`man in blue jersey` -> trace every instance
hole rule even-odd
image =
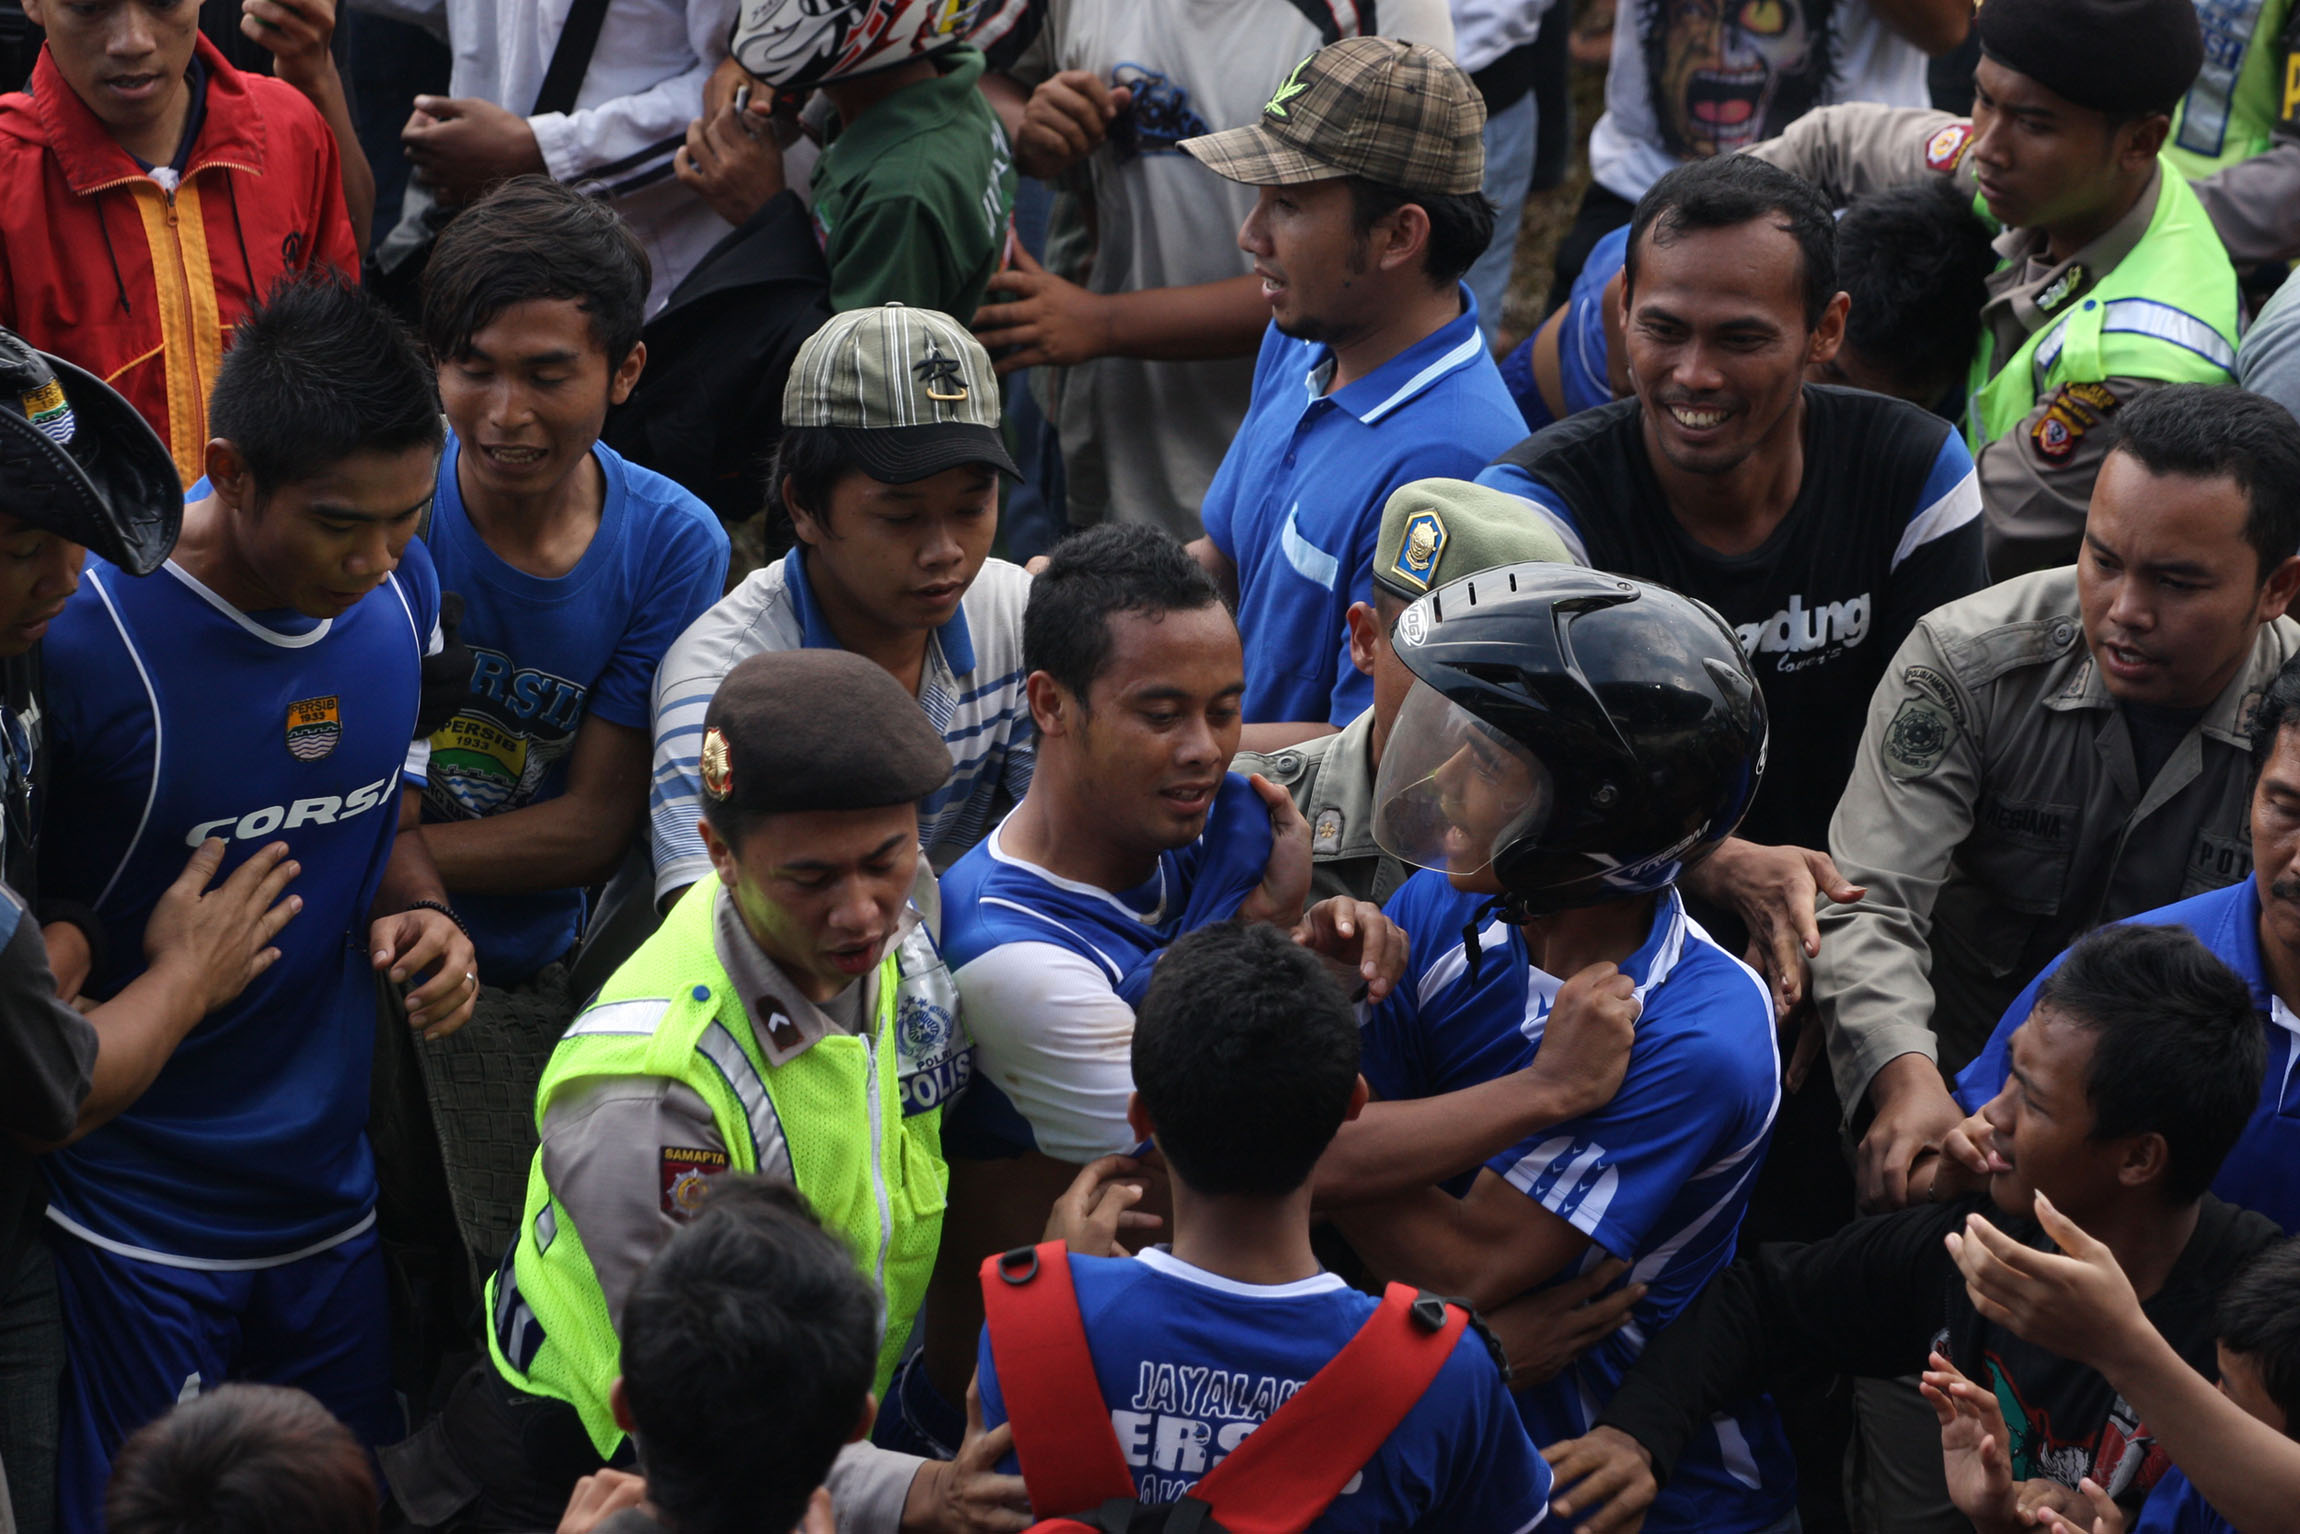
[[[1134,1013],[1161,953],[1180,934],[1228,918],[1277,925],[1354,973],[1351,983],[1379,1002],[1405,966],[1396,932],[1373,905],[1341,897],[1301,910],[1310,882],[1309,829],[1282,788],[1225,772],[1237,746],[1244,665],[1237,630],[1208,575],[1168,535],[1140,525],[1105,525],[1060,545],[1032,589],[1023,638],[1041,759],[1023,804],[944,877],[945,947],[981,1057],[946,1135],[953,1190],[928,1316],[924,1364],[900,1377],[887,1421],[948,1445],[962,1394],[973,1361],[980,1314],[975,1268],[982,1256],[1032,1239],[1082,1164],[1138,1145],[1127,1119]],[[1531,1131],[1597,1105],[1610,1093],[1627,1052],[1626,1020],[1560,1027],[1575,1039],[1539,1070],[1485,1085],[1474,1101],[1388,1106],[1343,1130],[1320,1184],[1363,1192],[1396,1190],[1471,1165]]]
[[[2134,924],[2169,924],[2186,928],[2246,982],[2262,1020],[2268,1058],[2259,1101],[2211,1185],[2219,1198],[2270,1216],[2289,1232],[2300,1231],[2300,1034],[2300,792],[2300,661],[2280,671],[2252,716],[2251,748],[2256,776],[2250,811],[2251,878],[2125,919]],[[2034,1009],[2040,988],[2067,957],[2059,956],[2015,999],[1982,1051],[1957,1077],[1956,1100],[1973,1116],[1950,1133],[1939,1156],[1919,1161],[1911,1177],[1925,1179],[1935,1202],[1983,1185],[1997,1168],[1982,1110],[1999,1091],[2010,1069],[2010,1037]]]
[[[404,992],[408,1024],[430,1037],[460,1026],[476,993],[475,960],[418,834],[396,835],[420,787],[423,746],[412,748],[422,658],[436,636],[437,588],[414,531],[431,499],[440,434],[429,367],[387,312],[357,291],[316,278],[282,286],[240,329],[212,396],[206,479],[192,490],[174,559],[140,582],[97,560],[46,639],[57,765],[48,832],[79,854],[50,879],[97,910],[109,949],[87,992],[107,997],[134,980],[147,926],[190,845],[221,837],[229,868],[277,836],[300,865],[301,915],[280,935],[281,960],[189,1036],[130,1110],[47,1161],[68,1337],[60,1511],[65,1527],[93,1528],[110,1456],[128,1432],[209,1383],[242,1376],[306,1388],[372,1443],[394,1432],[373,1167],[364,1132],[380,973]]]
[[[1489,1079],[1547,1055],[1556,1014],[1594,990],[1634,1013],[1637,1035],[1620,1088],[1602,1107],[1542,1127],[1458,1181],[1335,1210],[1342,1231],[1376,1271],[1497,1311],[1519,1296],[1548,1324],[1538,1293],[1617,1258],[1644,1289],[1628,1328],[1598,1342],[1551,1379],[1520,1382],[1519,1405],[1538,1444],[1579,1436],[1649,1337],[1726,1264],[1768,1143],[1780,1092],[1771,1003],[1762,982],[1685,916],[1676,879],[1730,834],[1756,793],[1765,755],[1767,710],[1735,634],[1713,611],[1663,588],[1562,565],[1534,564],[1471,575],[1418,599],[1397,620],[1397,654],[1416,675],[1385,752],[1375,795],[1377,835],[1388,850],[1419,868],[1387,908],[1416,945],[1410,975],[1368,1021],[1363,1072],[1383,1099],[1429,1098]],[[1650,1526],[1742,1534],[1794,1520],[1793,1469],[1771,1407],[1748,1400],[1703,1426]]]
[[[91,910],[40,902],[35,854],[47,763],[39,652],[42,637],[78,585],[88,552],[131,574],[150,575],[175,543],[182,512],[180,489],[165,445],[130,404],[93,376],[0,330],[0,552],[0,749],[5,799],[0,811],[0,1333],[10,1340],[0,1351],[0,1524],[43,1534],[52,1526],[58,1389],[64,1358],[53,1258],[40,1234],[46,1189],[31,1151],[82,1136],[134,1101],[188,1030],[278,957],[268,945],[299,903],[277,898],[297,870],[276,842],[250,856],[218,890],[207,891],[225,851],[220,838],[202,842],[145,927],[147,967],[138,981],[84,1014],[74,1006],[101,924]]]
[[[648,256],[612,207],[544,177],[522,177],[491,193],[444,230],[422,280],[423,339],[434,358],[448,433],[426,540],[442,588],[462,599],[461,640],[475,656],[470,682],[451,719],[433,733],[424,805],[425,841],[477,947],[482,990],[472,1023],[448,1046],[419,1055],[456,1213],[480,1269],[498,1259],[519,1213],[521,1168],[532,1145],[531,1088],[575,1008],[566,965],[585,916],[585,891],[614,875],[644,820],[654,674],[671,642],[723,592],[730,543],[709,508],[670,480],[628,462],[597,439],[609,407],[626,399],[646,361],[639,335],[649,284]]]
[[[1132,1257],[1072,1256],[1068,1262],[1106,1416],[1082,1431],[1114,1434],[1141,1502],[1173,1502],[1189,1492],[1352,1340],[1380,1303],[1322,1267],[1311,1246],[1312,1183],[1321,1153],[1365,1104],[1357,1026],[1345,994],[1313,956],[1269,926],[1221,922],[1178,938],[1156,969],[1133,1028],[1129,1126],[1157,1146],[1168,1170],[1173,1206],[1172,1242]],[[1544,1518],[1549,1479],[1482,1338],[1466,1329],[1433,1380],[1369,1461],[1336,1470],[1353,1475],[1309,1527],[1322,1533],[1407,1529],[1522,1534]],[[980,1341],[978,1379],[986,1425],[1008,1419],[999,1363],[1027,1370],[1038,1359],[1013,1347],[994,1321]],[[1045,1454],[1016,1423],[1018,1446],[1037,1470]],[[1041,1516],[1090,1510],[1052,1506],[1036,1486],[1032,1502]]]
[[[1233,597],[1251,662],[1242,703],[1246,746],[1265,751],[1340,729],[1371,704],[1371,682],[1350,662],[1346,610],[1372,598],[1368,574],[1384,501],[1398,486],[1427,477],[1468,477],[1520,436],[1522,425],[1480,336],[1475,299],[1460,279],[1490,243],[1494,215],[1482,196],[1484,106],[1471,80],[1437,50],[1386,38],[1349,37],[1299,63],[1251,125],[1181,141],[1179,147],[1222,176],[1255,187],[1259,201],[1238,232],[1271,307],[1247,414],[1201,506],[1206,533],[1190,549]]]

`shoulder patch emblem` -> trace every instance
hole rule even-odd
[[[1340,849],[1344,824],[1343,812],[1339,808],[1329,807],[1320,811],[1313,825],[1313,855],[1335,853]]]
[[[1406,524],[1405,535],[1391,572],[1418,592],[1427,590],[1449,536],[1441,515],[1433,508],[1413,513]]]
[[[1939,763],[1958,734],[1957,723],[1946,710],[1924,697],[1911,697],[1904,701],[1887,726],[1882,746],[1886,768],[1896,778],[1914,778],[1927,774]]]
[[[2028,431],[2037,456],[2052,465],[2068,459],[2087,433],[2104,422],[2122,403],[2105,384],[2096,382],[2073,382],[2060,385]]]
[[[1972,137],[1972,131],[1970,123],[1960,121],[1943,126],[1930,136],[1925,146],[1924,159],[1927,168],[1937,173],[1949,173],[1957,169]]]
[[[290,754],[299,761],[317,761],[330,755],[340,740],[341,726],[338,696],[331,695],[293,702],[288,707],[285,723],[285,741]]]
[[[660,1172],[661,1206],[663,1213],[683,1220],[691,1218],[700,1210],[708,1190],[708,1179],[729,1171],[729,1158],[725,1152],[691,1147],[660,1146]]]

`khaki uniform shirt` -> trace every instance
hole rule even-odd
[[[2101,429],[2112,414],[2159,384],[2151,379],[2112,376],[2097,384],[2062,385],[2042,398],[2019,424],[1975,454],[1983,505],[1987,564],[1992,580],[2071,563],[2078,552],[2092,487],[2112,435]],[[1850,104],[1821,108],[1749,152],[1810,180],[1837,206],[1882,189],[1946,173],[1967,193],[1975,190],[1975,167],[1965,151],[1971,133],[1967,121],[1937,110]],[[2064,262],[2051,262],[2042,230],[2005,230],[1994,243],[2005,263],[1989,277],[1982,343],[1991,346],[1991,373],[2002,367],[2051,316],[2036,301],[2051,291],[2053,314],[2064,313],[2137,245],[2155,212],[2162,176],[2160,169],[2127,215]]]
[[[2249,725],[2256,704],[2285,661],[2300,651],[2300,625],[2281,617],[2260,631],[2242,668],[2146,785],[2140,783],[2125,716],[2103,684],[2084,639],[2073,568],[2024,576],[1940,608],[1918,623],[1874,695],[1854,771],[1831,824],[1830,851],[1845,878],[1868,889],[1862,902],[1820,910],[1821,948],[1811,976],[1841,1102],[1857,1111],[1875,1071],[1899,1054],[1920,1053],[1953,1070],[1974,1055],[2021,988],[2055,955],[2091,927],[2232,883],[2251,873]]]
[[[1373,837],[1375,769],[1371,746],[1373,715],[1370,708],[1337,733],[1271,753],[1240,752],[1231,769],[1242,774],[1258,773],[1288,791],[1311,828],[1313,859],[1312,902],[1343,895],[1382,905],[1414,870],[1383,851]]]

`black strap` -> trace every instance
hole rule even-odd
[[[1317,30],[1322,46],[1330,45],[1345,36],[1333,0],[1288,0]],[[1354,30],[1348,35],[1363,36],[1379,36],[1379,27],[1376,15],[1376,0],[1357,0],[1355,7],[1356,18]]]
[[[572,112],[591,63],[611,0],[574,0],[550,61],[530,116]]]

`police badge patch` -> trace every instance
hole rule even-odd
[[[1886,768],[1894,777],[1913,778],[1927,774],[1938,764],[1957,735],[1957,724],[1948,712],[1927,698],[1913,697],[1904,701],[1889,723],[1882,743]]]
[[[2031,443],[2039,457],[2054,465],[2068,458],[2087,433],[2104,422],[2119,407],[2119,399],[2105,384],[2096,382],[2075,382],[2062,384],[2049,399],[2044,411],[2030,428]]]
[[[729,1170],[729,1158],[725,1152],[699,1148],[660,1146],[660,1173],[661,1205],[663,1213],[681,1219],[692,1218],[700,1209],[707,1193],[708,1179]]]
[[[1412,515],[1406,525],[1404,538],[1393,564],[1392,573],[1418,591],[1426,591],[1449,536],[1441,517],[1436,510],[1425,509]]]
[[[288,706],[285,723],[286,745],[294,759],[307,762],[321,760],[333,752],[341,736],[339,698],[333,695],[294,702]]]
[[[1958,167],[1972,136],[1970,123],[1960,121],[1940,128],[1927,141],[1924,152],[1925,165],[1930,170],[1942,173],[1952,172]]]

